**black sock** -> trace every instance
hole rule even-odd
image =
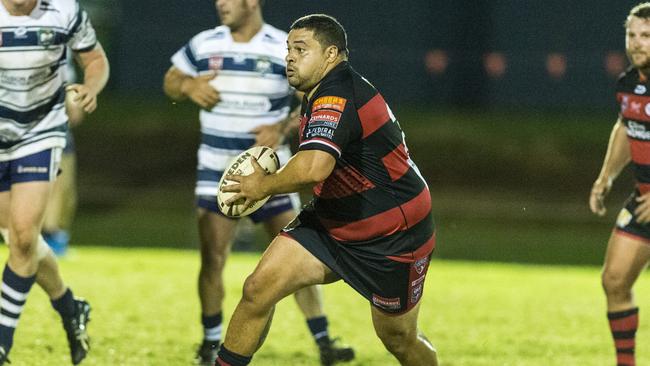
[[[221,340],[222,332],[222,312],[217,313],[219,314],[208,316],[202,314],[201,321],[204,332],[204,341],[213,342],[218,342]]]
[[[225,366],[245,366],[249,364],[252,360],[252,356],[245,356],[237,354],[228,350],[222,345],[219,351],[217,360],[216,365]]]
[[[324,342],[329,343],[328,326],[328,321],[326,316],[321,316],[319,317],[315,317],[307,320],[307,324],[314,338],[317,343]]]
[[[62,318],[69,318],[73,316],[75,312],[75,308],[74,299],[72,291],[68,288],[62,296],[57,299],[51,301],[53,308],[60,314]]]

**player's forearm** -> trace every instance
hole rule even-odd
[[[164,84],[163,88],[166,95],[171,99],[177,101],[181,101],[187,99],[187,95],[184,90],[186,90],[185,85],[190,81],[191,77],[187,75],[169,70],[165,76],[164,80]]]
[[[308,189],[325,180],[333,170],[335,163],[335,159],[319,159],[318,153],[327,154],[315,151],[301,151],[292,157],[285,166],[275,173],[266,176],[263,181],[263,190],[269,195],[273,195],[300,191],[304,189]]]
[[[599,179],[614,181],[622,170],[631,160],[630,149],[626,133],[626,128],[620,120],[614,127],[611,134],[606,155],[601,171],[599,175]]]
[[[83,67],[84,77],[84,85],[97,96],[107,84],[110,72],[110,68],[109,63],[103,50],[99,47],[91,52],[96,53],[87,62]]]

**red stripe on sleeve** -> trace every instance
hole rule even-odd
[[[374,132],[390,120],[390,118],[386,103],[382,96],[379,93],[371,99],[363,106],[358,111],[358,113],[363,132],[363,138],[365,138]]]
[[[390,176],[393,182],[402,177],[410,168],[407,160],[408,158],[404,144],[400,144],[398,147],[382,158],[382,161]]]
[[[409,201],[399,206],[367,218],[352,222],[340,222],[321,218],[320,221],[334,239],[341,241],[358,241],[387,236],[407,229],[418,223],[428,215],[431,209],[431,200],[429,190],[425,187],[421,193]]]

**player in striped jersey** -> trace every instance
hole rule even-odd
[[[214,2],[223,25],[200,33],[194,37],[172,57],[172,65],[165,78],[164,89],[173,100],[189,99],[201,107],[200,116],[202,138],[198,153],[198,178],[196,190],[201,248],[201,268],[199,276],[199,295],[201,302],[204,339],[197,353],[197,362],[211,366],[215,361],[222,330],[222,305],[224,294],[222,272],[234,235],[237,222],[220,214],[216,199],[219,180],[230,160],[246,149],[257,144],[275,148],[282,163],[286,162],[291,154],[288,145],[283,142],[285,135],[297,125],[298,109],[290,115],[290,108],[295,92],[288,84],[285,71],[286,33],[264,23],[261,10],[263,0],[218,0]],[[336,345],[328,335],[328,322],[323,310],[318,287],[310,287],[296,294],[296,300],[319,347],[322,365],[328,365],[352,359],[354,354],[351,348]],[[255,223],[264,222],[268,235],[275,236],[295,215],[299,204],[297,194],[276,195],[250,217]]]
[[[96,107],[96,97],[106,83],[108,76],[108,64],[86,13],[75,0],[0,0],[0,229],[9,246],[9,257],[3,271],[0,304],[0,366],[4,363],[13,343],[13,335],[28,294],[34,282],[38,283],[51,298],[53,307],[60,313],[70,347],[72,364],[78,364],[84,359],[89,349],[88,337],[86,329],[90,307],[85,300],[74,297],[61,278],[54,255],[39,234],[48,200],[57,173],[61,151],[64,146],[68,120],[64,106],[66,92],[65,84],[66,45],[71,48],[84,72],[84,83],[66,86],[77,94],[76,108],[90,114]]]
[[[306,94],[302,104],[299,151],[277,173],[266,175],[258,164],[250,176],[228,176],[239,184],[221,188],[225,192],[238,192],[228,203],[243,198],[249,204],[262,197],[313,187],[315,198],[283,232],[274,239],[252,274],[246,279],[242,297],[232,317],[216,364],[223,366],[246,366],[262,342],[271,320],[274,306],[279,300],[303,287],[342,279],[368,300],[376,333],[390,352],[404,365],[437,365],[436,351],[418,330],[417,321],[426,275],[435,241],[429,189],[408,153],[401,127],[380,93],[348,64],[347,37],[343,28],[334,18],[320,13],[303,17],[294,22],[288,36],[287,75],[290,84]]]
[[[602,283],[607,299],[607,314],[615,346],[618,366],[635,366],[635,337],[639,322],[638,309],[633,298],[632,287],[650,260],[650,80],[650,1],[632,8],[625,23],[626,35],[626,50],[632,66],[621,76],[617,83],[617,99],[620,105],[619,117],[611,133],[607,151],[601,171],[592,188],[589,202],[592,212],[602,217],[606,212],[604,198],[610,190],[613,182],[625,166],[631,162],[635,172],[636,188],[619,214],[613,231],[609,240],[602,276]]]

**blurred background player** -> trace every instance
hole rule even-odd
[[[635,337],[639,322],[639,310],[634,301],[632,287],[650,260],[650,113],[648,113],[650,104],[650,44],[650,3],[645,2],[631,9],[625,24],[626,36],[626,50],[632,66],[622,75],[617,84],[617,99],[620,104],[620,114],[611,134],[604,162],[599,175],[592,188],[589,203],[593,213],[602,216],[606,213],[604,198],[609,192],[613,182],[625,166],[631,161],[635,169],[636,188],[618,215],[615,228],[609,240],[602,276],[602,283],[607,299],[608,318],[615,345],[618,366],[635,366]]]
[[[65,105],[70,128],[66,135],[66,145],[62,152],[60,164],[60,172],[56,180],[45,212],[42,230],[42,235],[47,243],[57,256],[63,256],[67,251],[70,239],[70,230],[77,207],[77,180],[76,155],[74,137],[71,128],[76,126],[82,122],[86,115],[82,108],[75,108],[75,105]],[[69,83],[75,83],[77,77],[72,52],[68,52],[66,72],[66,78]]]
[[[285,76],[286,33],[264,23],[262,12],[263,0],[219,0],[215,3],[222,26],[198,34],[172,57],[173,65],[165,75],[164,86],[166,94],[174,100],[189,99],[201,107],[200,115],[202,139],[198,154],[198,179],[196,188],[201,254],[201,267],[198,282],[199,295],[202,309],[203,341],[197,353],[197,362],[208,365],[214,364],[222,334],[222,307],[224,291],[222,274],[238,221],[222,216],[218,209],[216,198],[219,180],[230,159],[253,145],[273,146],[284,164],[291,154],[288,145],[283,143],[285,135],[296,128],[298,109],[290,113],[290,107],[295,95]],[[307,324],[320,350],[321,364],[328,365],[352,359],[354,355],[352,348],[337,345],[329,336],[327,319],[323,310],[319,287],[310,287],[296,294],[296,301],[307,320]],[[250,217],[255,223],[264,222],[267,233],[273,237],[294,217],[300,202],[296,194],[275,196]]]
[[[369,301],[374,329],[386,348],[404,366],[434,366],[438,364],[435,349],[418,328],[418,317],[426,276],[435,242],[430,193],[427,184],[409,155],[404,135],[398,122],[381,94],[348,64],[347,32],[335,18],[322,14],[312,14],[294,21],[288,36],[287,73],[289,84],[306,94],[302,104],[299,150],[282,169],[268,176],[254,160],[255,173],[245,176],[229,176],[228,179],[240,183],[221,187],[222,192],[239,192],[225,204],[244,198],[247,206],[263,197],[312,188],[315,198],[271,243],[253,272],[245,281],[242,297],[231,319],[216,363],[220,366],[246,366],[264,341],[270,326],[276,302],[306,286],[329,283],[342,279]]]
[[[86,13],[75,0],[0,0],[0,23],[2,37],[0,59],[3,75],[0,84],[0,226],[3,236],[9,247],[9,257],[2,276],[2,298],[0,302],[0,365],[4,364],[12,346],[15,329],[32,285],[35,281],[45,290],[62,319],[70,348],[72,363],[77,365],[84,359],[89,349],[89,341],[86,329],[91,306],[84,300],[76,298],[63,282],[54,256],[40,235],[44,214],[59,166],[61,151],[64,147],[68,119],[64,107],[66,92],[76,94],[75,108],[82,109],[84,114],[95,111],[97,94],[102,90],[108,80],[108,63],[101,45],[97,42],[94,30]],[[72,49],[84,73],[84,83],[70,85],[65,89],[66,44]]]

